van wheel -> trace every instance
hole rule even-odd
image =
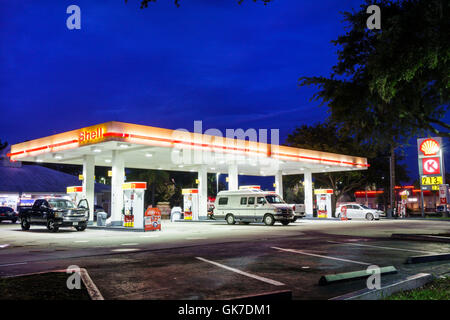
[[[374,220],[374,216],[370,213],[367,213],[366,215],[366,219],[370,221]]]
[[[236,222],[234,216],[232,214],[228,214],[226,217],[227,224],[232,225],[234,225]]]
[[[47,229],[51,232],[57,232],[59,229],[60,228],[56,225],[54,220],[53,219],[49,219],[51,220],[48,220],[47,225]]]
[[[274,215],[268,214],[264,217],[264,221],[265,225],[270,226],[274,225],[275,221],[274,217],[272,216]]]
[[[30,229],[30,223],[24,218],[25,219],[21,219],[21,229],[24,231],[26,231]]]

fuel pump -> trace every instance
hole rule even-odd
[[[199,214],[199,206],[198,189],[182,189],[183,199],[183,203],[184,219],[187,220],[198,220]]]
[[[332,202],[333,190],[331,189],[315,189],[314,192],[316,196],[317,208],[317,217],[320,218],[327,218],[332,217]]]
[[[122,185],[123,193],[123,203],[122,216],[123,226],[131,228],[142,229],[144,228],[144,198],[146,187],[147,187],[146,182],[127,182]]]
[[[70,186],[68,187],[66,192],[72,201],[73,202],[77,205],[80,200],[83,199],[83,187],[81,186]]]

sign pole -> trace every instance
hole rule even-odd
[[[423,219],[425,217],[424,208],[424,198],[423,191],[422,187],[420,191],[421,197],[421,215]]]

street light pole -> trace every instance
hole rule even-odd
[[[391,154],[389,158],[390,160],[390,203],[391,209],[390,213],[388,210],[388,218],[392,218],[392,213],[395,207],[395,197],[394,193],[395,183],[395,150],[392,146],[391,149]]]

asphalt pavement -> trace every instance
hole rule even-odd
[[[50,233],[43,227],[34,227],[28,232],[20,231],[20,226],[4,223],[0,224],[0,276],[8,276],[66,268],[70,265],[77,265],[87,269],[91,277],[106,299],[231,299],[243,296],[291,289],[294,299],[327,299],[366,287],[365,279],[319,287],[318,282],[322,275],[361,270],[373,265],[382,267],[392,265],[399,269],[397,274],[386,275],[381,278],[383,284],[403,279],[410,275],[425,272],[438,276],[450,273],[450,261],[415,264],[404,264],[409,256],[450,252],[450,244],[442,243],[397,240],[389,238],[392,233],[425,233],[434,234],[450,232],[450,223],[445,221],[382,220],[378,221],[336,221],[302,220],[288,226],[277,225],[270,227],[259,224],[228,226],[224,222],[192,223],[162,221],[162,231],[148,232],[130,232],[86,229],[83,233],[71,229],[61,229],[59,233]]]

